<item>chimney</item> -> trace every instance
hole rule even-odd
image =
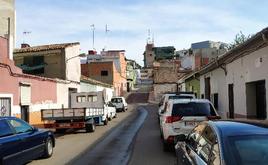
[[[30,45],[26,43],[22,43],[21,46],[21,48],[26,48],[30,47]]]
[[[96,55],[97,53],[97,51],[93,50],[88,50],[88,55]]]

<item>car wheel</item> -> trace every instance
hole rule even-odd
[[[48,158],[52,156],[53,152],[53,142],[51,138],[52,137],[48,137],[46,141],[44,155],[43,156],[44,158]]]
[[[66,129],[56,129],[55,132],[56,133],[62,134],[65,133]]]
[[[86,127],[86,132],[94,132],[95,130],[95,124],[93,123],[89,124],[87,124]]]
[[[170,150],[170,145],[167,143],[163,141],[163,149],[165,152],[169,152]]]
[[[107,125],[108,123],[108,121],[107,116],[104,122],[104,125]]]
[[[117,118],[117,113],[115,113],[114,118]]]
[[[126,111],[124,106],[123,105],[122,111],[125,112]]]

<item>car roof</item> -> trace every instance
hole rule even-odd
[[[210,101],[206,99],[173,99],[175,100],[170,100],[173,104],[184,103],[194,102],[199,103],[210,103]]]
[[[112,97],[112,99],[117,98],[121,98],[121,99],[125,97]]]
[[[221,135],[222,136],[230,136],[245,135],[268,134],[268,121],[264,121],[248,120],[220,120],[216,121],[208,121],[209,125],[213,126]]]
[[[2,116],[1,115],[0,120],[12,119],[16,119],[16,117],[8,116]]]

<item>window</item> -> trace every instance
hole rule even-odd
[[[82,102],[86,102],[86,96],[77,96],[77,101],[78,103]]]
[[[216,116],[215,110],[211,104],[209,103],[203,103],[191,102],[187,102],[189,103],[184,103],[174,104],[173,107],[172,112],[172,116]]]
[[[24,57],[23,66],[22,68],[24,73],[37,75],[42,74],[44,74],[44,67],[45,63],[44,60],[44,56],[31,56],[27,57],[28,56]]]
[[[6,121],[2,120],[0,120],[0,137],[8,136],[13,134],[13,132],[9,125]]]
[[[88,102],[96,102],[97,100],[97,96],[95,95],[88,95]]]
[[[24,121],[12,119],[13,120],[9,120],[9,122],[14,128],[17,134],[18,133],[22,133],[29,132],[33,130],[32,127],[25,122]]]
[[[108,76],[108,71],[107,70],[103,70],[102,72],[101,70],[101,76]]]

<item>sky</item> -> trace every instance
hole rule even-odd
[[[242,0],[227,0],[223,1],[207,0],[107,0],[16,0],[16,14],[17,48],[24,41],[32,46],[48,44],[74,42],[80,42],[81,48],[81,53],[85,53],[89,50],[93,48],[92,39],[92,23],[95,27],[95,44],[94,48],[99,52],[105,47],[109,50],[126,50],[126,57],[135,60],[143,66],[143,54],[148,37],[148,29],[150,29],[151,39],[154,38],[154,46],[173,46],[178,50],[190,48],[191,43],[209,40],[229,43],[233,41],[236,34],[242,31],[245,35],[254,34],[268,26],[268,22],[267,11],[268,1]],[[106,23],[109,31],[105,34],[105,29]],[[32,32],[24,36],[23,31]]]

